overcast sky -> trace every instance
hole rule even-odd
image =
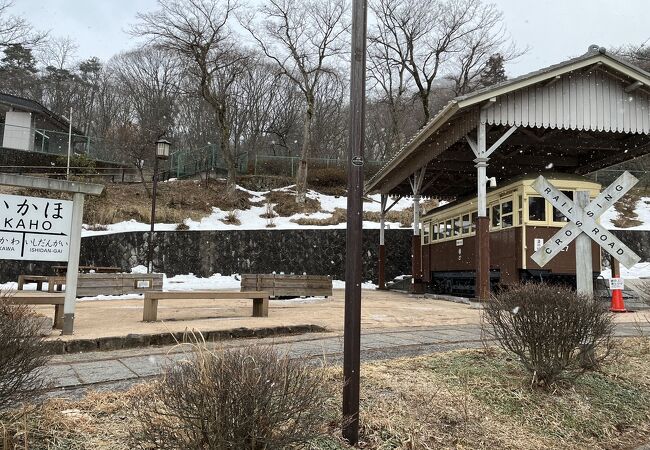
[[[508,31],[520,48],[529,47],[528,53],[507,67],[508,75],[515,76],[541,68],[584,53],[590,44],[595,43],[608,48],[628,44],[640,44],[650,39],[650,29],[647,25],[647,20],[650,16],[650,0],[493,0],[503,12]],[[104,60],[117,53],[135,45],[125,30],[133,23],[136,12],[156,9],[156,0],[15,0],[14,11],[31,21],[36,28],[49,31],[54,36],[71,36],[79,45],[78,57],[83,58],[97,56]]]

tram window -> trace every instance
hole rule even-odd
[[[462,216],[462,234],[468,234],[470,231],[471,227],[470,214],[466,214]]]
[[[555,208],[553,208],[553,221],[556,222],[568,222],[568,220],[560,211]],[[573,199],[573,192],[571,191],[562,191],[569,199]]]
[[[501,225],[500,204],[497,204],[492,206],[492,227],[495,228],[499,228]]]
[[[440,239],[444,239],[445,237],[445,226],[444,222],[442,222],[439,224],[438,231],[438,238]]]
[[[423,224],[422,233],[423,231],[423,242],[425,245],[430,243],[430,222],[429,224],[428,222]]]
[[[434,241],[438,239],[439,224],[433,224],[433,231],[431,236],[431,240]]]
[[[535,221],[546,221],[546,202],[543,197],[533,196],[528,197],[528,220]]]
[[[513,226],[513,204],[512,200],[501,203],[501,219],[502,223],[501,224],[502,228],[507,228]]]
[[[511,214],[507,215],[503,215],[502,218],[502,228],[508,228],[513,226],[513,215]]]
[[[451,220],[447,220],[445,223],[445,237],[451,237],[452,235],[452,222]]]
[[[476,230],[476,225],[478,217],[478,212],[473,212],[471,216],[471,232],[475,232]]]
[[[453,219],[453,235],[455,236],[459,236],[461,233],[461,218],[459,217]]]

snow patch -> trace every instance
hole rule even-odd
[[[182,222],[187,225],[190,231],[231,230],[288,229],[343,229],[347,226],[345,222],[334,225],[300,225],[292,221],[301,218],[324,219],[330,218],[336,208],[347,209],[347,197],[322,194],[313,190],[309,190],[306,195],[310,198],[318,200],[321,205],[322,212],[296,214],[290,217],[276,217],[272,219],[274,227],[268,229],[269,220],[260,216],[266,214],[266,205],[254,206],[247,210],[236,210],[241,225],[235,225],[222,223],[229,212],[213,206],[211,213],[199,220],[186,219]],[[150,224],[132,220],[106,225],[106,230],[90,230],[88,225],[84,225],[81,237],[128,232],[150,231]],[[380,194],[369,196],[370,201],[363,203],[364,211],[373,212],[379,212],[381,207]],[[270,191],[253,191],[238,186],[238,189],[251,195],[251,202],[265,202],[266,198]],[[401,198],[391,210],[396,211],[412,208],[412,198]],[[175,231],[178,224],[174,223],[155,223],[154,231]],[[378,229],[380,224],[372,221],[363,221],[363,229]],[[401,228],[401,224],[397,222],[386,222],[386,229]],[[291,192],[295,190],[295,185],[274,190],[282,192]]]

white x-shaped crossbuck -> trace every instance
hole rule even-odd
[[[578,206],[564,194],[556,188],[541,175],[532,184],[533,188],[563,214],[567,217],[570,221],[530,257],[541,267],[542,267],[561,251],[581,233],[586,234],[626,267],[630,268],[642,258],[637,255],[617,238],[596,221],[602,214],[629,191],[639,180],[626,171],[584,209]]]

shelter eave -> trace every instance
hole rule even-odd
[[[397,152],[391,160],[384,166],[371,178],[366,186],[365,191],[368,195],[379,192],[385,193],[386,189],[379,189],[377,186],[384,176],[384,175],[393,171],[409,156],[425,142],[434,133],[439,129],[450,119],[455,115],[459,108],[457,102],[452,100],[430,121],[420,129],[412,139],[406,143],[401,151]]]

